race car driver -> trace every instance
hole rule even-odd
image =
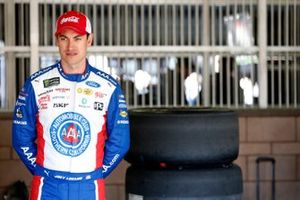
[[[56,63],[35,73],[28,78],[20,92],[15,105],[13,124],[13,146],[23,162],[33,175],[30,195],[30,199],[55,200],[82,200],[105,199],[105,185],[104,180],[120,162],[129,148],[129,123],[125,98],[118,82],[109,75],[91,66],[86,59],[87,49],[92,43],[93,36],[89,19],[82,13],[75,11],[67,11],[57,19],[55,36],[61,59]]]

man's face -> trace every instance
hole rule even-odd
[[[87,49],[92,43],[92,34],[90,34],[88,38],[86,34],[84,35],[80,35],[76,32],[72,30],[68,29],[64,30],[64,31],[57,35],[56,39],[56,43],[59,49],[60,54],[63,67],[75,70],[84,67],[85,69],[85,61],[87,53]]]

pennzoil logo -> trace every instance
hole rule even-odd
[[[127,117],[128,113],[125,111],[121,111],[119,114],[120,116],[124,118]]]
[[[90,142],[91,138],[90,129],[90,125],[88,121],[85,117],[78,113],[71,112],[67,112],[60,115],[55,119],[51,125],[50,130],[51,141],[54,148],[60,153],[67,156],[71,156],[75,157],[81,155],[87,148]]]
[[[77,93],[82,94],[89,96],[93,95],[93,90],[88,88],[77,88]]]

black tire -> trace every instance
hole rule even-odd
[[[163,162],[172,165],[213,165],[230,163],[237,158],[239,148],[238,121],[238,116],[235,112],[227,110],[204,108],[141,108],[139,109],[133,109],[129,110],[129,114],[131,125],[131,147],[125,159],[129,162],[135,164],[155,164]]]
[[[231,167],[199,169],[184,169],[180,170],[172,169],[149,169],[138,167],[134,167],[132,166],[127,169],[126,176],[126,200],[174,200],[176,199],[185,200],[242,200],[243,185],[242,182],[242,175],[240,167],[236,165],[229,166]]]

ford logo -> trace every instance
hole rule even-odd
[[[100,84],[93,81],[87,81],[86,83],[87,85],[95,88],[99,88],[100,86]]]

